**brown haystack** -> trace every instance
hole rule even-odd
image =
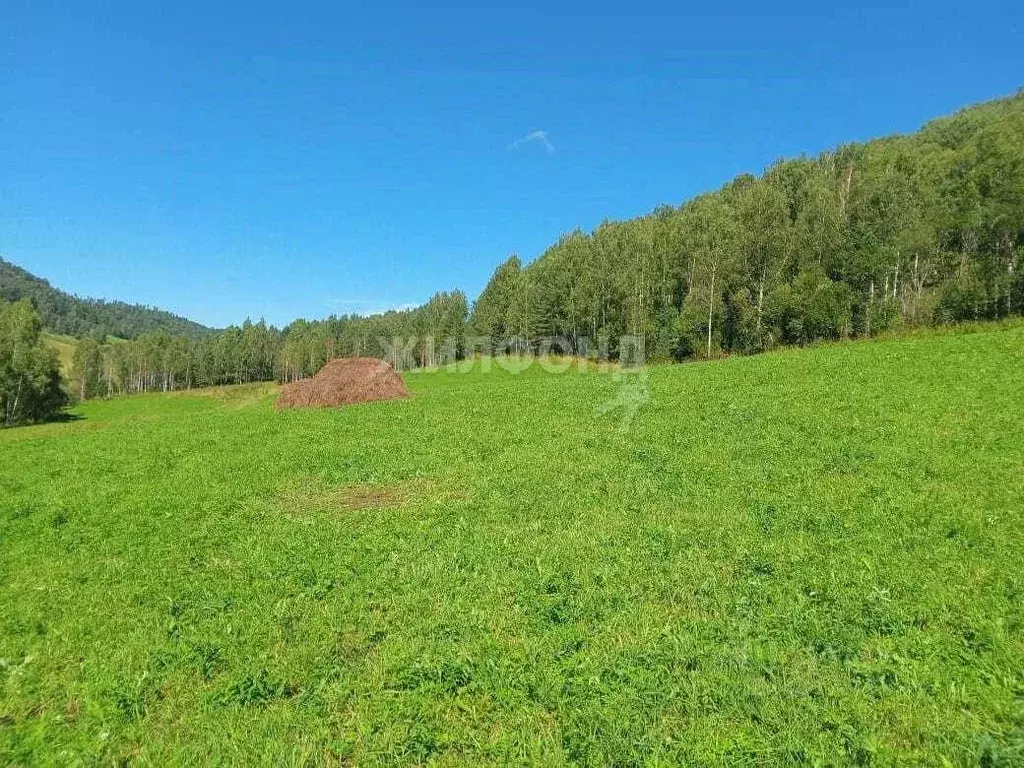
[[[394,399],[406,397],[409,393],[403,381],[387,362],[374,358],[340,358],[328,362],[314,377],[297,381],[284,386],[276,403],[276,408],[311,407],[331,407],[370,401]]]

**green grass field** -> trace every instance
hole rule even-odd
[[[839,345],[650,370],[650,397],[624,432],[620,412],[598,415],[620,386],[610,373],[423,373],[406,375],[413,398],[325,411],[273,411],[274,386],[121,398],[78,406],[76,421],[0,431],[0,762],[304,763],[780,764],[1023,764],[1024,746],[1024,324]]]

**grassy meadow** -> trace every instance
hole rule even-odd
[[[1024,323],[837,345],[648,370],[646,399],[628,425],[621,409],[603,413],[633,373],[504,371],[406,373],[412,399],[322,411],[274,411],[274,385],[116,398],[77,406],[74,421],[0,431],[0,763],[306,763],[773,764],[1022,765],[1024,756]]]

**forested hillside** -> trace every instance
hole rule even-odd
[[[0,300],[15,302],[23,298],[30,299],[40,316],[44,328],[55,333],[73,336],[90,335],[101,339],[109,335],[130,340],[158,331],[198,338],[210,331],[197,323],[162,310],[116,301],[106,301],[80,298],[55,288],[48,282],[0,258]]]
[[[314,322],[296,321],[283,330],[252,322],[203,338],[158,333],[131,343],[103,346],[87,341],[78,349],[77,390],[84,395],[306,376],[332,357],[350,354],[388,356],[399,366],[427,365],[481,349],[532,349],[553,336],[577,353],[605,348],[614,356],[621,335],[643,336],[648,358],[670,360],[759,352],[781,345],[873,335],[891,328],[1004,317],[1024,310],[1024,92],[934,121],[914,134],[843,146],[817,156],[780,161],[758,177],[742,174],[717,191],[625,222],[605,222],[593,232],[569,232],[528,266],[514,256],[501,265],[471,310],[462,292],[441,293],[417,309],[368,317],[349,316]],[[395,348],[388,340],[416,340]]]
[[[473,310],[473,329],[494,339],[562,336],[573,342],[606,337],[611,345],[623,334],[644,335],[650,356],[677,359],[762,351],[778,345],[874,334],[895,324],[920,325],[1018,314],[1024,305],[1024,92],[931,122],[916,134],[842,146],[818,156],[777,162],[760,177],[741,175],[717,191],[627,222],[606,222],[591,233],[572,231],[526,268],[514,256],[500,266]]]

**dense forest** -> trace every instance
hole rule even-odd
[[[559,349],[587,355],[601,348],[614,356],[621,336],[643,336],[648,359],[677,360],[754,353],[783,345],[875,335],[888,329],[1002,317],[1024,312],[1024,96],[1023,92],[931,122],[917,133],[846,145],[820,155],[776,162],[759,177],[743,174],[716,191],[624,222],[605,222],[592,232],[569,232],[529,265],[513,256],[500,265],[472,308],[462,292],[439,293],[420,308],[365,317],[353,316],[294,322],[282,330],[251,322],[215,333],[173,332],[164,325],[155,333],[107,332],[135,339],[102,344],[94,333],[78,343],[72,388],[76,397],[275,379],[284,381],[310,375],[331,357],[350,355],[384,356],[401,368],[438,364],[481,350],[535,350],[544,339],[559,339]]]
[[[111,302],[80,298],[55,288],[47,281],[35,276],[23,269],[0,258],[0,300],[16,302],[22,299],[31,300],[45,328],[55,333],[78,337],[88,335],[100,339],[112,336],[124,339],[133,339],[159,331],[199,338],[211,331],[197,323],[162,310],[116,301]]]

